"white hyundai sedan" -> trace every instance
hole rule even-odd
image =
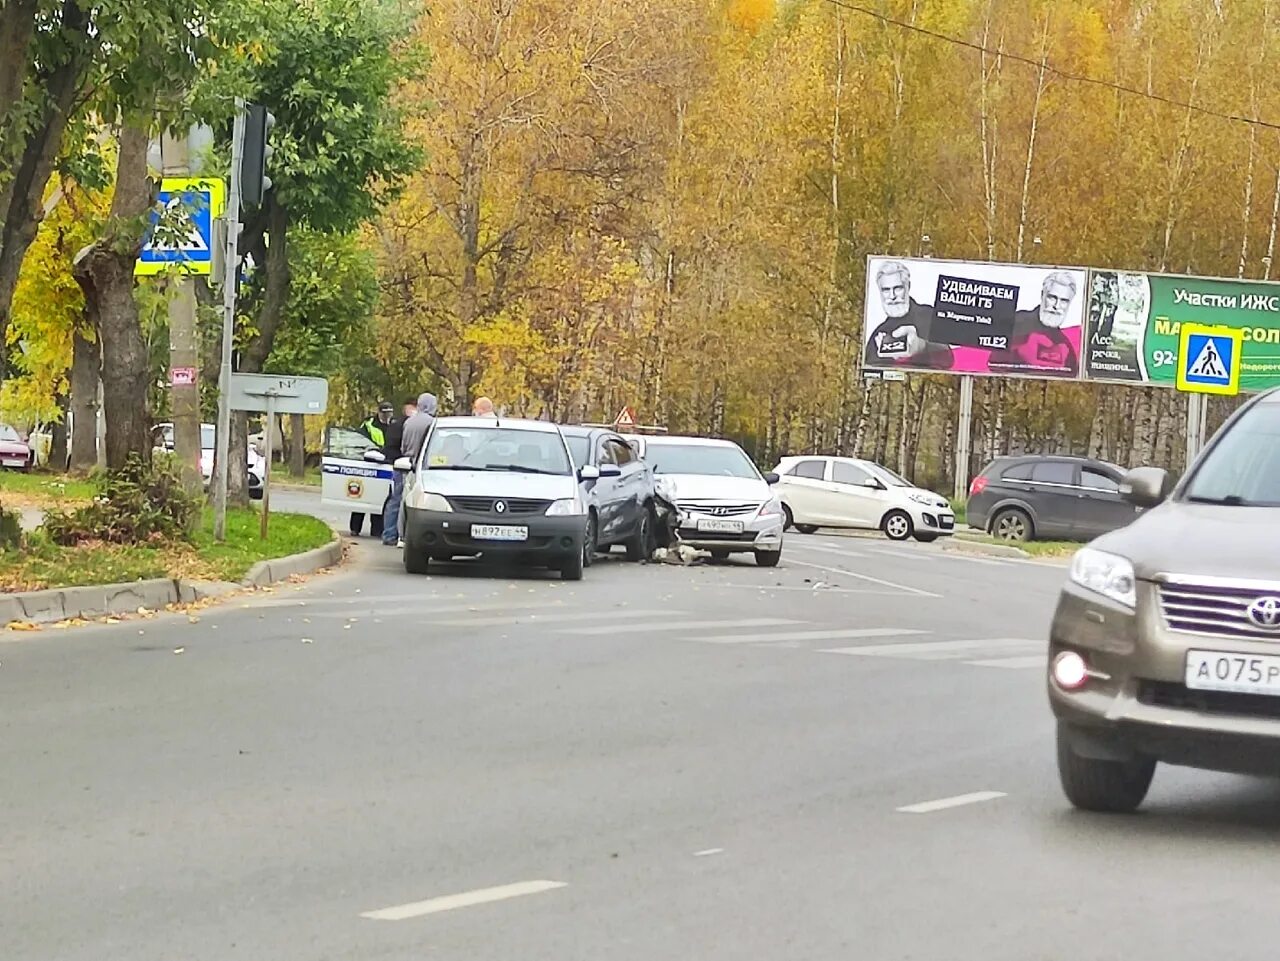
[[[810,456],[783,458],[774,471],[781,477],[777,489],[788,523],[801,533],[811,533],[821,527],[881,530],[891,539],[901,541],[913,537],[920,542],[930,542],[954,533],[955,515],[947,499],[936,493],[915,486],[887,468],[869,461],[841,457]]]

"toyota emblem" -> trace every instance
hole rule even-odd
[[[1257,599],[1248,607],[1247,612],[1250,620],[1257,626],[1268,631],[1280,631],[1280,597],[1274,596],[1265,596]]]
[[[500,500],[495,503],[495,512],[500,514],[505,513],[507,509],[507,504],[503,501]]]

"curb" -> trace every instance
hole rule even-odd
[[[343,544],[336,539],[324,547],[287,557],[257,562],[239,584],[219,581],[176,579],[159,579],[108,585],[69,587],[0,595],[0,625],[22,622],[44,624],[77,618],[83,619],[136,613],[140,607],[159,612],[169,605],[225,597],[245,588],[262,588],[297,575],[307,574],[338,565],[343,560]]]
[[[282,558],[260,561],[251,568],[241,583],[244,587],[257,588],[265,587],[296,575],[304,575],[335,566],[342,562],[344,551],[342,541],[336,538],[326,546],[302,553]]]
[[[996,557],[1018,559],[1031,559],[1032,555],[1021,549],[1014,547],[1002,545],[986,544],[963,539],[954,539],[942,545],[942,551],[957,553],[969,553]]]

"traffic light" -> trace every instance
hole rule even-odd
[[[262,105],[247,105],[245,131],[241,169],[241,192],[243,207],[260,207],[266,193],[273,185],[266,173],[267,163],[274,150],[268,142],[270,132],[275,124],[275,117]]]

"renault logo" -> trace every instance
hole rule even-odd
[[[500,500],[495,503],[494,509],[497,513],[501,514],[506,512],[507,508],[507,504],[503,501]]]
[[[1270,631],[1280,631],[1280,597],[1274,596],[1265,596],[1259,598],[1249,605],[1247,612],[1251,621],[1260,628]]]

